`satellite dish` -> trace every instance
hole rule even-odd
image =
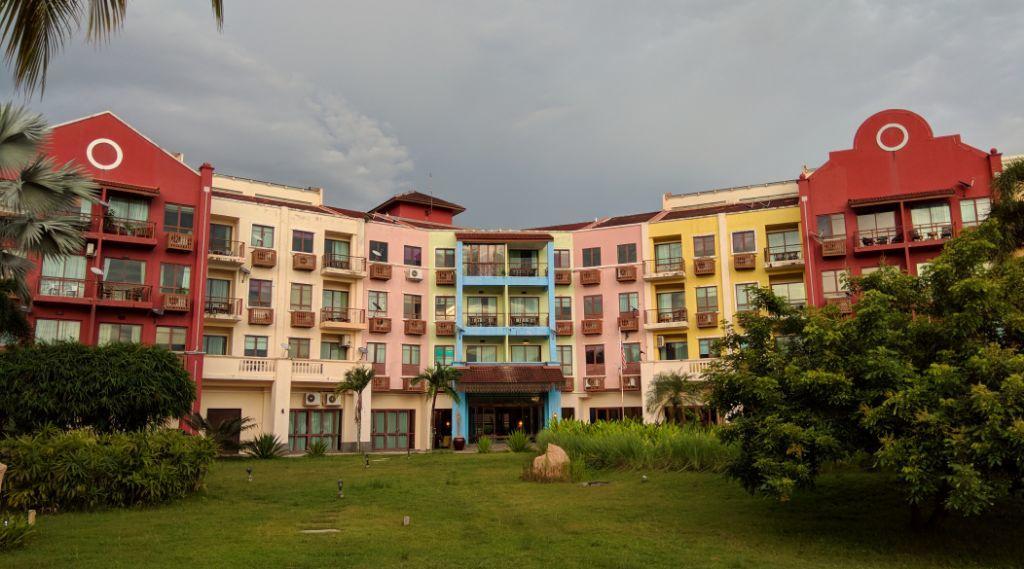
[[[98,267],[91,267],[90,270],[91,273],[98,276],[103,276],[104,273],[102,269]]]

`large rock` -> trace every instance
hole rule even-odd
[[[552,444],[548,444],[545,454],[536,457],[533,462],[532,467],[533,479],[541,481],[554,481],[567,480],[569,477],[569,468],[570,460],[566,452],[559,446]]]
[[[0,463],[0,491],[2,491],[3,487],[3,481],[7,468],[8,467],[4,464]]]

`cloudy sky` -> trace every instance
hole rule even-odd
[[[908,108],[925,116],[937,134],[961,133],[967,143],[1010,153],[1024,152],[1024,33],[1024,3],[900,2],[569,2],[375,2],[226,0],[226,26],[218,34],[206,0],[133,1],[124,31],[101,49],[77,39],[51,68],[46,96],[30,104],[57,122],[109,108],[192,164],[211,161],[219,172],[325,189],[329,203],[364,210],[393,193],[416,187],[467,206],[459,223],[491,227],[532,226],[658,209],[661,195],[794,178],[803,164],[819,165],[830,150],[847,148],[861,120],[889,106]],[[6,75],[1,87],[13,92]]]

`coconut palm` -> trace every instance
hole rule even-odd
[[[347,370],[343,378],[345,379],[336,386],[335,391],[340,394],[351,392],[355,395],[355,418],[357,441],[356,440],[357,451],[361,452],[362,402],[361,394],[372,382],[374,378],[374,374],[373,369],[363,366]]]
[[[1003,171],[993,180],[992,187],[996,199],[992,206],[990,217],[997,220],[998,225],[991,228],[991,237],[1000,247],[999,253],[1003,255],[1015,255],[1024,239],[1024,159],[1018,159],[1007,164]]]
[[[685,409],[689,407],[703,405],[708,388],[708,384],[704,381],[694,380],[691,374],[676,371],[658,373],[654,378],[648,391],[646,405],[648,412],[656,415],[661,413],[667,421],[681,423],[685,422]]]
[[[85,20],[88,41],[95,44],[103,43],[123,26],[128,4],[127,0],[4,0],[0,5],[0,27],[5,48],[5,60],[8,65],[12,65],[16,87],[32,92],[37,86],[41,91],[45,91],[47,70],[51,60],[71,38]],[[210,0],[219,30],[223,24],[223,0]]]
[[[237,454],[242,447],[237,441],[242,433],[255,427],[255,421],[249,417],[240,417],[228,419],[215,424],[211,423],[207,418],[195,411],[185,418],[185,423],[194,430],[216,442],[222,454]]]
[[[455,383],[459,377],[459,371],[451,367],[438,362],[431,368],[422,372],[410,381],[413,386],[422,383],[426,383],[428,397],[431,399],[430,426],[428,441],[428,449],[432,448],[435,428],[435,409],[438,396],[444,394],[451,398],[454,403],[459,403],[460,397],[455,388]]]

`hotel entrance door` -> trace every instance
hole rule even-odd
[[[539,396],[511,396],[469,395],[467,402],[469,414],[469,426],[470,442],[475,443],[482,434],[497,440],[503,439],[516,430],[522,430],[532,437],[543,427],[543,404]]]

